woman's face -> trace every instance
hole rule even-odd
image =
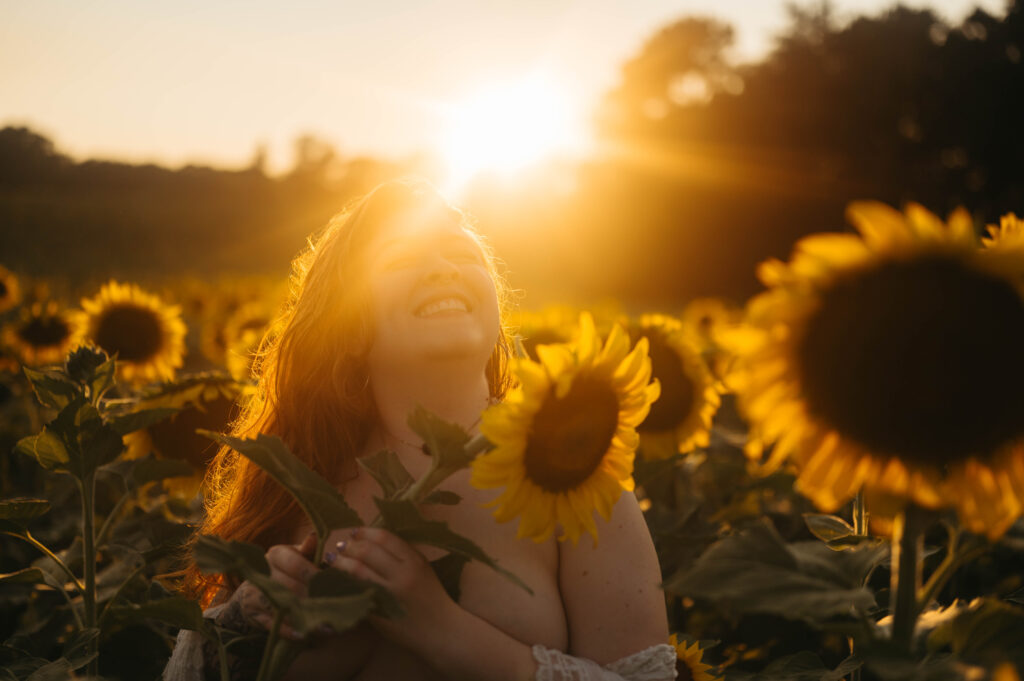
[[[483,371],[497,342],[500,321],[496,290],[481,249],[471,235],[456,223],[445,220],[427,222],[407,220],[392,225],[369,244],[367,260],[374,338],[370,352],[371,370],[382,363],[392,367],[424,360],[477,359]]]

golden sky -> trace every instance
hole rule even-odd
[[[442,146],[453,112],[482,89],[541,75],[547,87],[561,91],[582,130],[588,109],[617,79],[619,64],[636,53],[655,30],[685,15],[711,15],[734,24],[737,33],[736,60],[754,60],[771,48],[772,36],[787,24],[782,0],[521,0],[483,3],[478,0],[410,1],[294,0],[288,3],[259,0],[178,0],[169,3],[128,0],[0,0],[0,125],[28,125],[54,139],[59,148],[74,155],[177,164],[191,162],[233,166],[245,165],[259,143],[267,146],[272,171],[290,165],[292,139],[307,131],[333,143],[343,155],[369,154],[396,157]],[[949,21],[959,22],[975,4],[999,15],[1002,0],[935,0],[928,4]],[[882,0],[836,0],[840,17],[877,12],[893,3]]]

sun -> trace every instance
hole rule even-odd
[[[518,172],[548,157],[580,151],[586,144],[584,117],[565,86],[549,73],[538,72],[516,79],[495,83],[481,88],[445,107],[446,129],[439,147],[447,169],[448,183],[451,187],[460,187],[479,173],[489,171],[507,174]]]

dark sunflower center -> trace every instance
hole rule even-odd
[[[118,305],[110,308],[105,311],[98,325],[95,338],[96,343],[109,354],[118,353],[118,359],[122,361],[138,362],[148,360],[158,353],[162,346],[162,326],[156,312],[148,309],[129,305]]]
[[[796,355],[809,412],[845,435],[877,453],[904,456],[912,461],[940,466],[977,454],[986,454],[1024,431],[1024,302],[1008,283],[949,258],[936,256],[907,262],[887,263],[843,278],[823,295],[820,308],[811,316]]]
[[[652,404],[647,417],[638,428],[641,432],[663,431],[676,428],[687,418],[694,406],[693,393],[695,387],[685,371],[682,358],[666,341],[662,333],[655,329],[645,329],[632,334],[634,344],[642,335],[649,339],[649,356],[651,360],[652,376],[661,383],[660,397]]]
[[[617,426],[619,406],[616,394],[607,380],[583,374],[576,377],[567,395],[560,400],[549,394],[534,419],[524,456],[526,472],[530,480],[542,488],[552,492],[562,492],[577,486],[587,479],[600,464],[608,450]]]
[[[65,341],[70,333],[70,327],[59,317],[42,316],[30,318],[27,322],[18,329],[17,333],[21,340],[34,347],[45,347],[58,345]]]
[[[0,278],[0,299],[6,298],[8,294],[8,287],[6,283]]]
[[[218,445],[213,441],[196,433],[196,429],[205,429],[223,433],[234,415],[235,402],[222,396],[214,400],[203,404],[203,411],[194,406],[189,407],[149,428],[149,432],[157,453],[164,458],[186,461],[198,470],[204,470],[217,451]]]

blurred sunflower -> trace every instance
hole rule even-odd
[[[875,201],[852,203],[847,214],[861,234],[818,234],[800,240],[789,263],[768,260],[757,272],[768,289],[747,303],[747,325],[729,336],[738,356],[732,384],[758,438],[775,445],[765,466],[769,471],[790,458],[798,468],[797,488],[825,511],[834,511],[863,487],[871,514],[895,515],[908,501],[930,509],[955,505],[966,528],[996,539],[1024,509],[1024,352],[1024,249],[978,249],[971,219],[962,209],[952,213],[947,224],[917,204],[910,204],[904,214]]]
[[[698,642],[678,641],[677,636],[672,633],[669,642],[676,650],[677,658],[677,680],[682,681],[716,681],[722,677],[713,672],[713,666],[703,662],[703,651]]]
[[[20,289],[18,279],[14,274],[2,266],[0,266],[0,313],[4,312],[16,306],[21,301]]]
[[[229,348],[238,342],[246,333],[255,332],[262,336],[263,332],[268,328],[273,320],[273,311],[269,305],[262,301],[253,301],[240,306],[228,319],[224,325],[225,345]]]
[[[630,325],[630,336],[633,342],[645,337],[648,341],[652,372],[661,385],[661,395],[638,428],[641,434],[641,454],[648,459],[666,458],[677,452],[684,453],[709,444],[712,419],[721,402],[715,379],[709,371],[698,349],[687,337],[680,321],[665,315],[644,315],[635,323]]]
[[[36,302],[30,306],[22,309],[16,320],[6,326],[3,333],[3,342],[22,363],[29,366],[60,363],[77,340],[72,321],[67,313],[60,310],[56,301]]]
[[[262,330],[249,329],[243,332],[232,344],[226,354],[227,369],[233,378],[238,381],[247,381],[254,377],[255,365],[260,347],[264,334]]]
[[[558,537],[577,543],[582,532],[587,530],[597,542],[597,530],[593,516],[595,508],[607,520],[623,490],[633,491],[633,459],[638,440],[636,429],[660,391],[657,382],[651,382],[651,365],[647,353],[647,341],[641,339],[631,351],[626,331],[615,324],[603,348],[590,315],[585,313],[580,318],[580,331],[574,344],[538,346],[539,363],[525,358],[515,361],[514,370],[521,383],[503,403],[488,408],[482,416],[481,431],[496,447],[475,459],[472,465],[471,483],[480,489],[506,487],[490,505],[496,506],[495,517],[501,523],[521,515],[517,536],[544,542],[560,523],[564,532]]]
[[[579,313],[574,309],[568,306],[550,306],[538,311],[519,309],[511,315],[512,326],[515,330],[524,350],[531,359],[537,360],[536,346],[568,342],[571,338]]]
[[[721,330],[739,323],[742,319],[742,308],[721,298],[706,297],[691,300],[684,308],[680,318],[684,334],[700,351],[708,367],[719,381],[723,380],[727,374],[732,357],[719,342],[717,337]]]
[[[124,458],[133,459],[141,458],[152,452],[157,458],[184,461],[193,468],[193,475],[165,479],[163,483],[169,494],[178,499],[189,500],[197,494],[207,467],[217,451],[217,443],[196,433],[196,428],[222,432],[227,431],[231,420],[237,415],[236,403],[243,393],[240,386],[227,380],[197,384],[170,397],[162,395],[142,399],[138,405],[142,408],[175,406],[181,410],[161,422],[125,436],[126,453]]]
[[[120,284],[113,280],[102,287],[95,298],[82,300],[83,311],[77,314],[81,334],[111,355],[117,354],[118,378],[128,382],[147,382],[172,379],[176,368],[182,365],[186,328],[181,319],[179,306],[166,305],[157,297],[143,291],[134,284]]]
[[[988,247],[1019,247],[1024,246],[1024,221],[1012,213],[1002,216],[999,225],[987,225],[988,236],[981,239],[983,244]]]

